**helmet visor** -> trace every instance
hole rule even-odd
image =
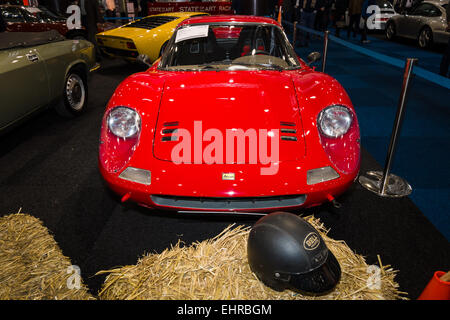
[[[338,262],[334,255],[328,250],[328,256],[325,262],[319,267],[307,273],[292,275],[289,282],[291,289],[307,294],[314,295],[326,294],[334,288],[340,280],[341,270]]]

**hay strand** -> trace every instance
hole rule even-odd
[[[138,299],[153,300],[174,299],[183,300],[198,299],[227,300],[234,299],[271,300],[356,299],[374,300],[387,299],[406,299],[405,293],[398,290],[398,285],[394,280],[396,273],[389,265],[382,266],[380,256],[378,256],[379,266],[368,266],[363,256],[354,253],[344,242],[332,239],[327,236],[328,231],[320,221],[312,216],[304,218],[320,232],[324,240],[341,265],[342,277],[335,290],[327,295],[317,297],[305,296],[288,290],[277,292],[263,285],[250,270],[247,260],[247,241],[250,228],[241,226],[230,225],[214,238],[195,243],[187,247],[180,242],[159,254],[145,254],[136,265],[101,271],[96,274],[108,274],[102,289],[99,294],[99,299]]]
[[[68,258],[64,256],[54,239],[39,219],[22,213],[7,215],[0,218],[0,300],[67,300],[79,300],[94,299],[87,291],[86,287],[81,282],[79,288],[67,285],[74,273],[67,273],[72,264]]]

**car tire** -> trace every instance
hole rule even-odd
[[[64,117],[68,118],[72,118],[77,116],[83,113],[87,107],[88,93],[87,79],[84,72],[79,68],[74,68],[69,71],[67,75],[64,83],[63,94],[61,101],[56,104],[55,108],[58,114]]]
[[[395,24],[392,22],[391,22],[387,24],[385,31],[385,35],[388,40],[394,40],[396,36],[396,31]]]
[[[417,41],[420,48],[428,48],[432,45],[433,41],[433,35],[432,31],[429,27],[425,26],[427,27],[422,28],[420,32],[419,33]]]

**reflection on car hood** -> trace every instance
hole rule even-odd
[[[258,134],[259,129],[279,130],[279,142],[280,160],[296,160],[303,157],[305,153],[305,148],[302,124],[295,91],[292,80],[289,74],[276,71],[202,71],[200,72],[183,72],[168,78],[165,82],[158,115],[154,145],[154,155],[161,160],[170,160],[171,154],[175,141],[163,141],[164,130],[168,124],[178,123],[177,128],[185,128],[194,136],[194,122],[201,121],[202,133],[209,129],[218,129],[225,138],[227,130],[240,130],[246,131],[253,128]],[[289,134],[280,131],[289,129]],[[290,136],[283,140],[280,136]]]

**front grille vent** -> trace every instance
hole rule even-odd
[[[174,121],[172,122],[167,122],[163,123],[162,136],[161,140],[164,142],[171,141],[178,141],[178,137],[176,134],[178,131],[179,122],[178,121]]]
[[[296,124],[292,122],[287,122],[281,121],[283,122],[280,122],[281,129],[280,130],[282,134],[281,136],[281,140],[290,141],[297,141],[296,132],[297,134],[296,127],[295,129]]]

